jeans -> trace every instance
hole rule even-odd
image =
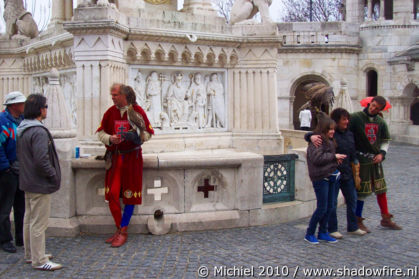
[[[346,205],[347,227],[347,231],[350,232],[356,231],[358,228],[356,216],[355,212],[356,210],[357,195],[355,187],[353,177],[348,180],[341,180],[336,184],[334,196],[334,203],[331,214],[330,213],[328,224],[328,232],[334,232],[338,231],[338,224],[336,211],[337,207],[337,199],[340,188],[345,199]]]
[[[309,225],[307,229],[307,235],[314,235],[316,230],[317,224],[319,224],[319,233],[327,233],[327,229],[329,217],[333,206],[334,194],[335,190],[336,178],[335,176],[330,176],[324,179],[312,182],[316,196],[317,202],[317,207],[312,216],[310,220]]]
[[[18,186],[18,177],[19,176],[15,175],[10,169],[6,171],[0,171],[0,244],[14,240],[11,233],[11,227],[10,218],[9,218],[14,201],[15,197],[16,190]]]

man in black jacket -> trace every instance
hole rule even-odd
[[[50,261],[51,255],[45,254],[45,232],[48,226],[48,220],[50,213],[51,193],[56,192],[60,187],[61,173],[58,158],[53,139],[48,130],[41,121],[46,118],[48,105],[44,96],[39,94],[33,94],[27,97],[25,104],[24,115],[25,119],[21,123],[18,128],[18,156],[21,167],[20,171],[19,180],[20,189],[25,192],[24,242],[26,262],[31,263],[33,268],[41,270],[56,270],[62,268],[61,265]]]
[[[351,131],[348,130],[349,116],[350,118],[349,112],[342,108],[337,108],[331,112],[331,117],[336,123],[336,131],[334,135],[334,138],[337,144],[336,153],[344,154],[348,156],[338,165],[338,169],[341,173],[340,182],[336,184],[338,188],[335,191],[334,206],[329,218],[328,227],[329,234],[333,237],[338,239],[343,238],[342,234],[338,232],[338,227],[336,211],[338,194],[340,189],[345,199],[347,207],[347,231],[352,234],[361,236],[367,233],[363,230],[359,229],[355,212],[356,208],[357,196],[351,163],[355,165],[359,164],[356,157],[356,153],[354,137]],[[312,141],[316,146],[321,144],[321,138],[308,132],[305,136],[306,141]],[[359,177],[354,178],[359,180]]]

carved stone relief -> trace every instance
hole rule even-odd
[[[180,132],[226,130],[226,95],[225,88],[226,76],[224,71],[197,70],[179,69],[175,68],[171,69],[152,69],[151,67],[143,68],[134,67],[130,69],[129,82],[136,92],[137,102],[146,112],[155,130],[164,133]]]
[[[76,94],[76,71],[71,71],[69,72],[64,72],[60,73],[60,82],[64,97],[66,102],[67,108],[69,108],[72,122],[72,128],[77,127],[77,117]],[[32,81],[32,88],[31,92],[37,94],[41,94],[45,95],[48,84],[48,79],[46,75],[36,75],[38,76],[33,76]]]

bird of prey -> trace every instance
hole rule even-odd
[[[329,110],[333,107],[335,97],[334,95],[333,88],[321,82],[311,83],[306,85],[303,89],[305,90],[305,96],[308,100],[305,104],[300,107],[298,111],[301,111],[305,109],[309,109],[315,117],[313,125],[317,125],[318,120],[324,115],[321,113],[329,114]]]
[[[305,96],[308,101],[298,110],[309,109],[315,112],[319,112],[321,111],[327,114],[329,113],[329,109],[333,106],[334,100],[334,95],[333,88],[326,85],[326,84],[319,82],[314,83],[310,83],[303,88],[306,89]]]
[[[127,117],[130,124],[136,132],[140,135],[141,141],[143,143],[147,141],[151,138],[151,134],[147,132],[145,124],[144,119],[140,113],[134,110],[133,106],[131,103],[128,107],[127,113]]]

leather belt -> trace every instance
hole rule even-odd
[[[142,146],[138,146],[132,149],[126,150],[117,150],[116,152],[119,154],[126,154],[140,149],[141,147]]]

